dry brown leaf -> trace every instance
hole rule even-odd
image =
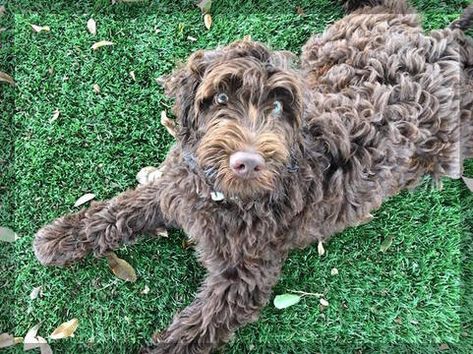
[[[211,8],[212,2],[212,0],[201,0],[197,5],[201,10],[204,13],[209,13]]]
[[[82,205],[90,201],[95,198],[95,194],[91,193],[86,193],[77,199],[74,205],[74,207],[77,207]]]
[[[465,184],[470,191],[473,192],[473,178],[469,178],[469,177],[462,176],[462,178]]]
[[[34,300],[40,296],[42,288],[42,286],[37,287],[33,288],[33,289],[30,294],[30,299],[33,300]]]
[[[440,343],[439,350],[442,351],[449,350],[450,348],[448,344],[446,343],[442,343],[441,345]]]
[[[50,31],[50,27],[48,26],[40,26],[32,24],[31,26],[34,32],[38,33],[43,32],[48,32]]]
[[[73,337],[76,330],[79,324],[78,318],[74,318],[69,321],[63,323],[55,329],[51,335],[50,336],[51,339],[60,339],[69,337]]]
[[[0,82],[6,82],[12,85],[15,85],[15,83],[12,77],[9,75],[5,73],[0,71]]]
[[[320,241],[319,240],[317,248],[319,256],[323,256],[325,254],[325,250],[322,242]]]
[[[37,338],[37,333],[41,324],[42,323],[38,323],[38,324],[29,329],[23,340],[24,347],[24,351],[30,350],[35,348],[39,348],[40,344]]]
[[[96,50],[100,48],[105,46],[109,46],[114,45],[114,43],[110,41],[102,40],[104,41],[95,42],[92,46],[91,48],[94,50]]]
[[[174,137],[176,136],[176,122],[167,117],[166,111],[162,111],[161,114],[161,119],[160,121],[163,126],[167,128],[168,133]]]
[[[93,87],[93,91],[98,94],[99,93],[101,92],[101,89],[99,85],[98,84],[94,84]]]
[[[19,239],[18,235],[11,229],[6,227],[0,227],[0,241],[12,243],[10,242],[14,242]]]
[[[146,295],[150,292],[150,288],[146,285],[145,287],[141,292],[141,294]]]
[[[129,74],[132,79],[132,80],[136,82],[136,77],[134,71],[130,71],[130,73]]]
[[[0,333],[0,348],[5,348],[13,346],[16,344],[15,341],[14,336],[10,334],[6,333],[2,333],[1,335]]]
[[[212,25],[212,18],[210,14],[208,13],[207,12],[204,16],[204,24],[207,30],[211,30],[210,29]]]
[[[5,6],[1,5],[3,6],[0,6],[0,16],[3,16],[4,15],[6,11]]]
[[[53,113],[52,117],[50,118],[49,123],[52,123],[57,120],[60,114],[60,112],[57,108]]]
[[[113,273],[119,278],[126,281],[133,282],[137,281],[137,276],[135,271],[131,265],[124,260],[119,258],[113,251],[107,254],[109,266]]]
[[[334,276],[338,275],[339,273],[339,272],[337,268],[332,268],[331,271],[331,275]]]
[[[329,302],[326,300],[322,298],[320,298],[320,305],[325,306],[323,307],[327,307],[329,306]]]
[[[87,28],[90,34],[95,35],[96,35],[96,21],[92,18],[87,21]]]

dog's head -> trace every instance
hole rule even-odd
[[[301,118],[303,106],[302,91],[302,81],[293,66],[294,56],[287,52],[272,52],[262,44],[248,40],[244,40],[232,44],[222,49],[196,52],[190,57],[185,65],[166,78],[165,87],[167,94],[176,100],[174,111],[178,124],[178,139],[183,148],[195,158],[197,165],[217,190],[225,194],[242,198],[254,198],[266,193],[271,193],[277,186],[278,180],[291,166],[292,152],[300,138]]]

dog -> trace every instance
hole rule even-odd
[[[371,213],[387,198],[406,188],[414,188],[425,175],[438,182],[444,177],[457,178],[461,177],[463,160],[473,156],[473,41],[462,32],[471,22],[471,8],[449,28],[423,34],[417,16],[405,1],[384,0],[352,1],[345,2],[352,12],[306,43],[299,62],[293,53],[270,50],[263,44],[246,39],[215,50],[198,51],[164,80],[165,92],[175,100],[176,143],[161,166],[162,176],[155,181],[125,192],[108,201],[93,202],[88,209],[61,217],[38,231],[33,244],[37,259],[44,265],[66,265],[91,253],[101,257],[125,244],[133,243],[139,235],[161,228],[181,227],[194,243],[198,259],[208,272],[195,299],[151,345],[143,348],[142,353],[210,353],[228,341],[236,329],[256,319],[261,309],[268,301],[285,259],[291,250],[322,242],[348,227],[369,221]]]

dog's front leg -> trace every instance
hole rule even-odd
[[[102,256],[124,244],[134,242],[137,233],[149,232],[165,225],[159,204],[161,187],[159,183],[140,186],[133,190],[127,191],[108,201],[93,202],[88,209],[84,209],[76,213],[61,217],[38,231],[33,244],[36,256],[44,265],[64,265],[82,258],[89,252],[93,252],[95,256]]]
[[[256,319],[262,307],[267,303],[273,286],[277,280],[281,269],[282,257],[274,254],[271,260],[261,260],[249,259],[242,261],[237,266],[230,266],[224,263],[210,267],[220,271],[209,274],[192,304],[181,312],[166,331],[160,335],[155,344],[142,350],[141,354],[161,354],[210,353],[229,340],[234,331],[243,325]]]

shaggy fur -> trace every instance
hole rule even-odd
[[[261,308],[267,303],[286,256],[291,249],[325,241],[332,235],[348,227],[366,221],[383,200],[404,188],[415,186],[423,176],[430,175],[437,181],[444,176],[457,178],[461,175],[463,158],[473,156],[473,42],[458,29],[446,29],[424,34],[418,20],[404,1],[374,1],[379,5],[362,7],[329,27],[325,33],[312,37],[304,47],[300,64],[291,53],[271,51],[261,44],[247,40],[234,43],[222,49],[198,52],[166,79],[166,93],[176,99],[177,141],[163,164],[161,179],[126,192],[109,201],[94,203],[90,208],[60,218],[40,230],[34,241],[35,255],[45,265],[64,265],[80,259],[90,252],[99,257],[135,240],[138,235],[163,227],[182,227],[193,242],[199,259],[208,272],[194,302],[176,316],[172,324],[142,353],[208,353],[227,341],[238,327],[256,319]],[[229,165],[229,156],[237,151],[253,151],[264,158],[265,167],[251,178],[239,178]],[[216,99],[221,92],[227,94],[228,102],[219,104]],[[216,192],[222,192],[226,199],[218,201],[211,197]]]

